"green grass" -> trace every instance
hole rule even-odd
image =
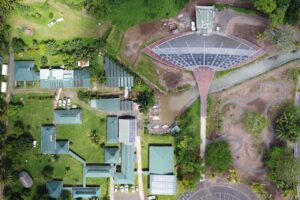
[[[233,68],[222,71],[217,71],[214,76],[215,79],[219,78],[228,74],[237,70],[237,69],[241,69],[237,67],[238,68]]]
[[[47,164],[54,167],[54,178],[63,179],[65,184],[82,184],[82,164],[68,155],[60,155],[57,161],[52,157],[54,156],[41,154],[41,134],[40,129],[42,124],[53,124],[53,100],[51,99],[44,100],[34,99],[29,99],[29,97],[36,96],[44,96],[47,94],[23,94],[14,96],[12,100],[18,100],[23,99],[24,107],[18,112],[16,116],[9,111],[8,116],[9,121],[8,134],[12,134],[15,132],[13,125],[17,120],[22,120],[27,129],[37,141],[37,147],[31,150],[23,155],[24,159],[20,161],[20,166],[28,171],[32,175],[34,183],[31,194],[27,200],[31,200],[36,192],[37,188],[45,183],[41,175],[42,170]],[[100,163],[104,161],[104,150],[93,145],[87,135],[88,130],[97,129],[102,139],[105,140],[105,133],[106,133],[104,116],[100,117],[85,109],[82,109],[83,118],[83,122],[82,126],[78,125],[57,125],[57,139],[69,139],[71,143],[71,149],[84,158],[89,162]],[[101,191],[102,195],[105,195],[107,190],[107,181],[104,179],[93,179],[86,182],[92,184],[101,184]],[[17,191],[21,189],[18,183],[13,188]],[[70,170],[66,170],[66,167],[70,167]]]
[[[261,13],[255,10],[252,10],[243,8],[230,5],[222,4],[215,4],[215,7],[220,11],[224,10],[225,9],[231,9],[237,12],[246,14],[250,14],[257,15],[261,14]]]

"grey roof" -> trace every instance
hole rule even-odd
[[[105,163],[114,164],[120,163],[119,162],[119,148],[117,147],[106,147],[105,150]]]
[[[119,119],[119,142],[122,143],[127,144],[131,144],[135,142],[135,138],[137,131],[137,120],[134,118],[130,118],[132,119]]]
[[[150,175],[150,191],[149,189],[150,194],[157,195],[175,195],[176,193],[176,182],[177,180],[175,175]]]
[[[60,141],[56,141],[56,148],[55,153],[58,154],[69,154],[69,141],[67,140],[58,140]]]
[[[34,70],[34,61],[14,61],[14,80],[17,81],[38,81],[39,79],[39,74],[38,72]]]
[[[118,118],[115,116],[108,116],[107,119],[107,143],[110,144],[118,144],[118,139],[119,135],[118,128]]]
[[[212,32],[214,20],[214,6],[196,6],[196,21],[197,31],[204,35],[210,34]]]
[[[81,198],[86,198],[84,199],[93,198],[99,198],[100,196],[100,187],[72,187],[72,196],[74,199]]]
[[[106,98],[102,98],[100,99],[92,99],[90,102],[91,107],[98,109],[105,112],[112,112],[127,111],[131,111],[133,106],[133,102],[130,100],[120,100],[120,98],[110,98],[104,99]]]
[[[106,85],[109,87],[126,87],[130,88],[134,86],[134,80],[132,75],[131,75],[119,65],[111,61],[109,58],[105,57],[104,62],[105,67]]]
[[[54,115],[55,123],[58,124],[82,124],[82,114],[80,109],[66,109],[62,110],[56,109]]]
[[[43,154],[53,154],[55,153],[56,145],[56,129],[54,125],[46,125],[41,127],[41,150]]]

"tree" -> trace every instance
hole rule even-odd
[[[48,165],[47,165],[43,168],[42,173],[42,175],[45,180],[50,179],[52,179],[53,175],[54,169],[52,166]]]
[[[270,19],[271,23],[270,24],[271,28],[275,28],[278,27],[283,24],[284,21],[285,13],[287,9],[286,7],[279,7],[281,8],[277,8],[274,12],[270,14]]]
[[[225,141],[216,141],[218,142],[214,142],[208,145],[207,148],[205,156],[205,160],[207,165],[212,171],[219,172],[224,172],[229,169],[232,164],[233,159],[232,158],[231,151],[230,151],[228,143]]]
[[[18,38],[14,37],[12,40],[11,44],[14,51],[17,53],[24,51],[26,46],[25,42],[20,38]]]
[[[296,0],[291,0],[291,1],[285,15],[285,22],[286,22],[293,25],[298,24],[296,23],[300,22],[300,1]]]
[[[254,4],[255,8],[256,8],[261,11],[267,14],[271,14],[276,8],[276,1],[274,0],[254,0]]]
[[[300,165],[298,161],[294,158],[292,151],[284,147],[274,147],[268,151],[266,155],[266,159],[267,173],[268,177],[276,184],[278,188],[285,190],[289,190],[295,188],[298,183],[298,177],[300,173]]]
[[[48,62],[48,60],[46,56],[42,56],[41,58],[41,62],[42,66],[46,66]]]
[[[267,120],[264,116],[257,113],[253,111],[247,111],[243,114],[242,118],[242,122],[246,131],[252,134],[256,137],[260,136],[259,135],[262,131],[264,129],[267,127]]]
[[[300,108],[296,106],[292,105],[288,106],[287,106],[282,113],[278,118],[276,121],[275,126],[275,131],[278,136],[281,140],[292,142],[296,142],[297,140],[300,136]]]

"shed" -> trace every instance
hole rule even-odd
[[[150,158],[149,161],[149,172],[152,174],[173,174],[174,166],[174,154],[173,156],[174,148],[171,146],[150,146],[149,149]]]
[[[23,187],[27,188],[31,188],[33,184],[33,181],[30,175],[25,171],[21,171],[19,174],[19,179]]]
[[[34,61],[14,61],[14,80],[17,81],[38,81],[39,79],[39,74],[38,72],[34,70]]]
[[[41,150],[43,154],[54,154],[56,149],[56,129],[54,125],[45,125],[41,127]]]
[[[118,136],[119,138],[118,131],[118,118],[115,116],[108,116],[107,119],[107,143],[110,144],[118,144]]]
[[[117,147],[106,147],[105,150],[105,163],[114,164],[120,163],[119,162],[119,148]]]
[[[91,107],[98,109],[105,112],[119,112],[120,110],[120,98],[110,98],[106,99],[102,98],[103,99],[92,99],[90,102]]]
[[[63,188],[63,182],[61,181],[48,181],[46,182],[46,186],[49,196],[52,198],[59,198],[61,196]]]
[[[155,195],[176,195],[176,186],[177,180],[175,175],[150,175],[150,182],[149,180],[150,186],[150,191],[149,189],[150,194]]]
[[[80,109],[56,109],[54,115],[55,123],[58,124],[82,124],[82,114]]]
[[[126,119],[119,119],[119,142],[122,143],[127,144],[127,145],[131,144],[135,142],[135,138],[137,131],[137,120],[134,118],[130,118]]]
[[[74,199],[81,198],[86,198],[84,199],[93,198],[99,198],[100,194],[100,187],[72,187],[72,196]]]
[[[2,75],[7,75],[8,69],[8,65],[6,64],[2,64]]]

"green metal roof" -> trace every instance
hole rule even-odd
[[[105,163],[113,164],[117,164],[119,161],[119,151],[118,147],[106,147],[105,150]]]
[[[64,110],[55,110],[54,116],[56,125],[57,124],[82,124],[82,114],[80,109],[66,109]]]
[[[134,172],[135,160],[134,149],[134,145],[128,145],[122,144],[122,153],[121,168],[121,172],[117,173],[116,172],[114,178],[115,180],[115,184],[134,184]]]
[[[106,85],[109,87],[126,87],[130,88],[133,87],[134,83],[134,80],[132,75],[131,75],[126,71],[119,65],[111,61],[109,58],[105,57],[104,62],[105,67]]]
[[[86,165],[84,168],[84,175],[85,177],[98,178],[103,178],[112,177],[114,173],[115,169],[116,168],[108,164],[102,164],[100,165]]]
[[[69,154],[69,141],[67,140],[59,140],[61,141],[56,141],[56,154]]]
[[[34,70],[34,61],[14,61],[14,80],[17,81],[38,81],[39,79],[39,74],[38,72]]]
[[[173,156],[174,148],[171,146],[150,146],[149,149],[149,153],[150,157],[149,162],[149,172],[152,174],[171,174],[173,173],[174,165],[174,154]]]
[[[60,197],[61,194],[63,189],[63,182],[61,181],[48,181],[46,182],[46,186],[49,196],[52,198],[56,198]]]
[[[99,198],[100,196],[100,187],[73,187],[72,190],[72,196],[74,199],[81,198],[86,198],[84,199],[93,198]]]
[[[120,110],[120,98],[111,98],[107,99],[92,99],[90,102],[91,107],[107,112],[119,112]]]
[[[56,145],[56,129],[54,125],[49,125],[45,126],[42,126],[41,129],[41,150],[43,154],[53,154],[55,153]]]
[[[119,140],[118,142],[118,118],[115,116],[108,116],[107,119],[107,143],[110,144],[118,144]]]

